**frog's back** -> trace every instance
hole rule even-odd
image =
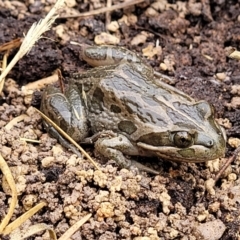
[[[90,121],[91,127],[94,133],[104,130],[108,130],[119,131],[119,124],[123,123],[124,129],[128,125],[130,133],[134,129],[139,129],[148,126],[150,132],[152,127],[158,131],[165,131],[175,125],[182,128],[185,124],[189,130],[189,123],[194,129],[198,128],[189,114],[193,116],[195,120],[198,117],[197,110],[194,106],[194,100],[183,93],[163,83],[154,80],[153,72],[149,68],[142,65],[131,64],[126,62],[122,64],[110,67],[96,68],[88,73],[89,78],[83,74],[80,82],[84,87],[87,97],[88,118]]]

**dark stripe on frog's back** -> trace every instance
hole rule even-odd
[[[80,89],[82,84],[92,86],[106,77],[106,76],[111,75],[111,72],[114,72],[117,65],[110,65],[106,66],[101,66],[90,69],[84,72],[75,73],[70,77],[72,77],[71,81],[73,81]],[[90,90],[86,88],[86,89],[84,88],[86,92]]]
[[[162,98],[171,105],[175,103],[171,101],[177,101],[180,96],[179,102],[187,102],[192,107],[192,102],[187,101],[185,97],[174,94],[173,98],[172,92],[165,88],[158,87],[153,80],[154,75],[145,75],[137,70],[134,65],[126,63],[116,66],[115,71],[109,71],[103,79],[99,81],[99,86],[105,94],[109,94],[109,96],[104,96],[110,101],[111,99],[111,105],[113,104],[120,107],[122,111],[128,113],[127,119],[131,118],[133,121],[137,121],[136,116],[144,123],[149,123],[162,128],[162,129],[166,129],[169,124],[182,124],[183,128],[185,124],[188,128],[192,124],[192,128],[196,129],[197,125],[189,123],[178,111],[180,108],[174,112],[169,106],[165,105],[153,96],[158,96]],[[109,111],[111,111],[111,106],[105,106]],[[123,117],[123,112],[118,115]],[[99,88],[95,90],[99,93]],[[95,91],[94,95],[99,95]]]
[[[165,121],[164,114],[152,110],[151,107],[156,107],[160,108],[159,102],[155,101],[152,96],[154,95],[156,89],[156,85],[154,84],[141,74],[133,68],[132,68],[130,64],[125,63],[118,66],[116,70],[109,75],[108,75],[102,80],[100,84],[100,88],[105,89],[108,95],[107,99],[112,99],[111,105],[106,107],[111,110],[112,105],[119,106],[122,110],[122,112],[127,112],[126,120],[132,115],[135,115],[130,118],[138,117],[142,122],[147,123],[152,123],[161,127],[167,127],[167,122]],[[112,96],[115,96],[115,102]],[[119,113],[119,115],[123,115],[123,113]],[[163,89],[164,93],[167,92]],[[160,88],[158,92],[162,90]]]
[[[101,116],[107,116],[107,121],[111,121],[111,113],[120,120],[118,121],[132,119],[132,121],[137,121],[136,116],[138,116],[139,120],[145,123],[151,123],[164,129],[166,129],[169,124],[179,124],[179,122],[186,122],[186,120],[177,112],[175,112],[170,108],[158,100],[153,96],[160,96],[166,101],[170,103],[178,100],[179,95],[172,97],[172,92],[165,88],[158,87],[152,80],[153,76],[146,76],[136,70],[135,65],[126,63],[118,65],[95,68],[83,73],[74,76],[76,77],[81,79],[73,81],[80,87],[83,83],[84,89],[88,98],[88,105],[89,111],[93,119],[96,119],[96,115],[101,114]],[[121,110],[121,111],[116,112],[116,107],[112,107],[112,105],[118,106]],[[185,98],[181,96],[181,102],[188,102]],[[125,111],[128,116],[122,116]],[[109,102],[105,102],[107,98]]]
[[[142,92],[140,98],[146,103],[150,106],[150,109],[148,106],[144,108],[143,105],[138,105],[140,99],[133,98],[130,93],[133,89],[129,87],[129,94],[127,97],[127,102],[131,102],[132,106],[135,104],[135,109],[134,113],[136,113],[142,121],[155,124],[161,127],[166,127],[171,121],[171,124],[176,125],[180,127],[189,129],[189,128],[201,130],[201,126],[195,124],[204,122],[203,116],[199,112],[196,106],[197,104],[192,98],[177,89],[162,82],[159,86],[154,78],[154,74],[150,72],[145,76],[141,71],[141,75],[134,67],[138,65],[123,64],[122,70],[124,74],[128,80],[130,87],[134,86],[137,93]],[[171,104],[173,108],[172,108],[159,101],[155,96],[158,96]],[[157,107],[157,111],[151,111],[151,107]],[[125,105],[129,107],[129,103]],[[132,111],[134,107],[130,109]],[[163,117],[164,113],[166,115]]]

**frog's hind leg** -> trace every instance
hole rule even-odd
[[[149,173],[158,174],[160,173],[156,171],[143,165],[138,162],[126,158],[123,153],[125,153],[129,155],[138,155],[138,150],[126,137],[122,135],[118,135],[117,137],[111,138],[101,138],[96,141],[95,146],[95,150],[107,158],[115,160],[118,165],[122,168],[132,169],[134,167],[141,171],[145,171]]]
[[[57,124],[64,131],[71,137],[78,142],[85,138],[88,134],[87,118],[86,113],[84,107],[84,101],[81,96],[76,86],[72,85],[66,90],[65,95],[61,93],[59,89],[52,86],[48,86],[45,90],[42,98],[41,111]],[[44,121],[44,125],[48,133],[59,141],[59,143],[76,154],[80,157],[82,157],[78,150],[65,139],[58,132],[55,128],[48,123]]]
[[[80,54],[82,58],[83,59],[90,65],[94,67],[104,66],[111,65],[120,64],[121,62],[142,63],[142,59],[135,53],[127,49],[122,47],[118,47],[110,45],[98,46],[88,46],[84,45],[81,49]]]

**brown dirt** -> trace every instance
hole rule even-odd
[[[230,166],[213,189],[208,186],[208,179],[214,177],[226,159],[200,164],[177,163],[144,159],[160,171],[162,175],[152,176],[144,173],[140,176],[125,169],[117,169],[112,161],[107,162],[96,159],[101,165],[102,172],[94,170],[93,166],[85,160],[79,159],[64,149],[44,131],[41,119],[30,106],[25,104],[21,88],[26,83],[50,76],[54,70],[60,69],[64,78],[75,72],[82,71],[89,67],[79,57],[79,46],[70,44],[70,41],[89,44],[95,44],[95,37],[106,31],[105,26],[105,13],[83,19],[73,18],[57,20],[52,30],[45,34],[28,55],[22,58],[7,77],[14,79],[15,83],[8,81],[0,100],[0,151],[14,173],[15,180],[18,184],[19,203],[11,220],[13,220],[41,201],[47,201],[47,207],[32,217],[22,228],[39,223],[46,223],[53,226],[59,238],[72,224],[88,213],[92,213],[92,218],[75,233],[72,239],[141,239],[175,239],[240,239],[240,201],[239,158]],[[240,5],[239,1],[197,1],[147,1],[124,10],[117,10],[111,13],[111,20],[119,23],[119,29],[109,33],[121,41],[117,44],[142,54],[142,50],[159,41],[161,51],[146,60],[156,70],[175,78],[174,85],[196,99],[204,99],[213,104],[216,110],[216,116],[226,129],[228,138],[240,138],[240,118],[239,91],[234,91],[240,83],[240,61],[228,58],[226,53],[229,47],[239,48],[240,37]],[[51,1],[17,1],[9,2],[0,0],[0,45],[22,36],[28,30],[32,23],[44,16],[52,5]],[[79,0],[72,8],[76,11],[85,12],[96,7],[105,7],[105,1],[94,0],[89,3]],[[4,188],[0,186],[0,220],[8,210],[9,195]],[[4,127],[9,121],[23,113],[29,116],[8,131]],[[19,136],[39,140],[40,144],[25,143],[19,140]],[[28,239],[48,239],[45,232]],[[39,93],[35,93],[34,105],[38,106],[40,99]],[[235,144],[229,144],[226,156],[230,156]],[[212,234],[208,228],[220,229]],[[10,61],[17,51],[12,51],[9,58]],[[0,182],[4,178],[0,173]],[[86,149],[91,153],[93,148]],[[150,51],[145,52],[150,57]]]

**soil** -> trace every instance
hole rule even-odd
[[[71,239],[143,239],[198,239],[211,240],[240,239],[240,159],[238,158],[229,166],[215,186],[211,186],[211,181],[239,143],[240,127],[240,61],[228,57],[229,48],[239,48],[240,36],[240,4],[238,0],[226,1],[222,0],[160,1],[147,1],[127,8],[113,11],[110,15],[110,24],[106,26],[106,17],[104,13],[84,18],[58,18],[52,29],[45,34],[25,57],[21,59],[9,74],[0,101],[0,151],[10,168],[17,184],[18,204],[11,220],[12,221],[43,200],[48,204],[20,227],[24,229],[37,223],[45,223],[52,227],[59,237],[76,222],[88,213],[92,214],[90,220],[74,233]],[[173,77],[172,85],[198,100],[206,100],[214,106],[217,119],[226,130],[228,141],[226,157],[206,163],[177,163],[159,159],[139,159],[161,173],[156,176],[146,173],[138,174],[125,169],[119,169],[113,161],[94,158],[102,171],[95,170],[94,166],[85,159],[81,159],[65,149],[46,133],[43,127],[41,118],[24,98],[21,87],[31,82],[50,76],[56,69],[60,69],[65,80],[73,73],[89,68],[79,55],[80,46],[70,42],[77,42],[81,44],[112,44],[123,46],[140,54],[155,70]],[[0,1],[0,46],[17,38],[22,38],[32,24],[45,15],[53,5],[53,1]],[[105,1],[98,0],[86,1],[71,1],[62,16],[67,15],[71,12],[86,12],[105,6]],[[8,213],[10,195],[3,185],[0,189],[0,220]],[[26,114],[23,121],[19,122],[9,130],[4,128],[10,121],[21,114]],[[41,96],[40,92],[35,92],[32,105],[39,107]],[[29,238],[37,240],[50,238],[47,234],[42,232]],[[40,143],[26,143],[18,137],[40,140]],[[94,157],[93,148],[89,147],[85,149]],[[10,52],[9,61],[15,56],[16,50]],[[4,183],[4,178],[0,173],[0,181]],[[113,4],[120,3],[113,0]]]

